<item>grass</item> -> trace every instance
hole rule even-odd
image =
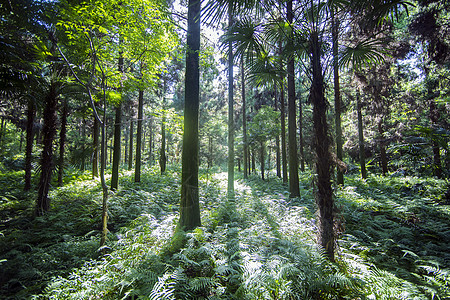
[[[307,299],[444,299],[450,298],[450,208],[443,196],[447,182],[430,178],[370,176],[366,181],[355,177],[346,178],[346,186],[334,189],[341,233],[338,240],[337,263],[330,264],[316,244],[316,210],[310,173],[300,174],[302,199],[289,199],[286,185],[274,177],[264,183],[254,175],[245,181],[241,177],[236,180],[236,198],[228,202],[226,195],[226,173],[200,174],[200,194],[202,226],[191,232],[177,231],[180,169],[172,168],[161,176],[156,168],[144,170],[139,184],[133,182],[133,173],[122,173],[119,189],[109,198],[109,228],[108,253],[102,256],[98,250],[100,225],[101,191],[99,184],[84,174],[70,174],[66,186],[51,191],[52,209],[45,217],[31,218],[34,193],[21,193],[21,172],[1,173],[0,180],[2,184],[0,210],[0,298],[23,299]]]

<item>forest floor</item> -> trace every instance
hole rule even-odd
[[[0,179],[0,298],[11,299],[244,299],[432,299],[450,299],[450,202],[445,194],[448,182],[431,178],[380,176],[371,175],[366,181],[356,176],[348,176],[344,187],[335,187],[337,244],[336,263],[329,263],[317,245],[316,207],[311,172],[300,173],[301,199],[289,199],[287,187],[272,174],[268,182],[252,175],[248,180],[238,178],[235,183],[235,201],[230,201],[225,197],[227,173],[202,172],[200,190],[202,226],[188,233],[177,230],[180,169],[174,168],[161,175],[156,168],[145,170],[140,183],[133,183],[133,172],[123,172],[118,190],[109,196],[109,240],[106,256],[98,250],[99,240],[101,191],[98,180],[91,180],[88,174],[74,171],[66,176],[66,185],[51,192],[52,210],[43,217],[32,218],[34,192],[24,193],[21,188],[23,174],[19,172],[2,172]]]

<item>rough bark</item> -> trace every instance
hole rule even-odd
[[[134,177],[135,182],[140,182],[141,166],[141,159],[142,131],[143,109],[143,98],[144,92],[143,90],[139,90],[138,103],[138,115],[137,126],[136,147],[136,152],[135,173],[135,179]]]
[[[25,181],[24,190],[27,191],[31,189],[31,182],[32,160],[33,138],[33,129],[34,121],[36,113],[36,107],[33,99],[28,101],[27,114],[26,139],[25,162],[25,175],[24,179]]]
[[[186,65],[185,90],[184,130],[182,152],[182,179],[179,228],[186,230],[191,230],[201,225],[199,204],[198,181],[199,146],[198,127],[199,99],[199,60],[200,38],[200,17],[201,3],[197,0],[188,0],[188,23],[187,42]]]
[[[43,139],[43,148],[41,158],[41,174],[39,184],[38,195],[36,205],[36,215],[42,215],[50,209],[50,200],[48,195],[52,174],[54,164],[53,159],[53,144],[56,133],[56,129],[57,117],[56,113],[57,105],[57,88],[56,83],[52,82],[45,100],[45,106],[43,116],[44,123],[42,131]]]
[[[316,164],[317,180],[317,189],[316,200],[319,208],[320,222],[319,221],[320,242],[330,260],[334,262],[334,249],[335,245],[334,226],[334,217],[333,213],[334,207],[334,203],[331,184],[331,159],[329,151],[330,143],[328,132],[328,126],[326,116],[327,105],[324,93],[325,85],[322,71],[319,39],[317,32],[312,32],[311,37],[311,41],[312,51],[311,55],[312,59],[312,72],[313,76],[311,88],[311,101],[313,104],[313,114],[314,146],[317,158]]]
[[[288,129],[289,151],[289,186],[290,198],[300,197],[298,167],[297,139],[296,138],[296,123],[295,84],[294,61],[294,57],[292,56],[288,59],[287,68],[288,96]],[[287,2],[287,19],[290,24],[293,22],[292,0]],[[288,43],[292,43],[292,39],[289,39]]]

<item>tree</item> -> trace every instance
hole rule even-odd
[[[200,16],[201,4],[199,0],[188,0],[188,24],[187,39],[186,62],[185,89],[184,131],[183,137],[182,156],[182,173],[181,190],[180,213],[179,228],[186,230],[191,230],[201,225],[200,215],[198,187],[198,159],[199,155],[198,142],[198,122],[199,100],[199,62],[200,40]]]

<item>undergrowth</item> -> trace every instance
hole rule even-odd
[[[226,173],[202,174],[200,178],[200,194],[202,226],[191,232],[177,231],[180,169],[170,169],[162,176],[155,167],[144,171],[140,183],[134,183],[132,172],[122,173],[119,189],[109,197],[109,233],[106,255],[98,252],[101,192],[98,182],[84,176],[72,177],[64,187],[54,189],[51,194],[52,210],[42,218],[31,218],[33,195],[20,193],[20,185],[10,184],[1,200],[0,213],[2,217],[0,240],[0,298],[69,299],[395,299],[446,299],[450,297],[449,261],[450,209],[442,197],[446,182],[429,178],[370,177],[366,180],[347,178],[346,185],[335,189],[335,198],[339,211],[337,217],[341,224],[336,263],[330,263],[316,243],[316,211],[311,173],[300,174],[302,198],[289,200],[287,189],[280,180],[273,177],[265,182],[253,176],[248,180],[237,179],[235,200],[226,200]],[[0,180],[6,183],[22,174],[14,173],[3,174]]]

